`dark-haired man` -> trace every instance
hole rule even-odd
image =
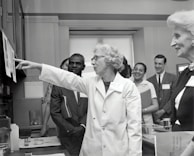
[[[65,88],[54,86],[53,87],[53,88],[51,96],[51,115],[53,120],[57,126],[58,130],[58,136],[60,141],[63,148],[67,149],[71,156],[78,156],[80,151],[81,146],[85,130],[86,120],[87,108],[88,100],[84,94],[70,90]],[[81,54],[74,54],[69,58],[68,71],[72,72],[80,76],[85,67],[85,63],[84,58]]]
[[[160,123],[160,121],[164,118],[169,118],[171,114],[171,105],[170,98],[175,85],[177,79],[175,74],[169,73],[165,71],[165,68],[167,61],[166,57],[164,55],[158,54],[160,55],[156,55],[154,59],[154,65],[156,73],[156,74],[149,78],[148,79],[154,86],[156,91],[159,105],[159,110],[157,111],[153,114],[155,124],[156,123]]]

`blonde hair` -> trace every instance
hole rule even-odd
[[[107,44],[97,44],[94,50],[94,54],[95,53],[98,51],[100,51],[104,53],[105,55],[105,61],[109,64],[113,66],[117,71],[122,67],[123,63],[123,55],[121,55],[118,51],[118,49]]]
[[[168,17],[167,20],[167,25],[170,27],[175,27],[177,26],[182,28],[188,31],[193,35],[194,35],[194,10],[191,10],[187,11],[180,11],[176,12]]]

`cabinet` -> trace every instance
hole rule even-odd
[[[13,121],[13,102],[12,93],[10,91],[10,86],[8,85],[4,85],[4,83],[2,83],[0,87],[0,115],[4,115],[9,116]]]
[[[26,39],[22,36],[24,36],[24,21],[23,10],[21,7],[21,1],[19,0],[0,0],[0,6],[2,14],[0,16],[0,69],[0,115],[5,115],[10,117],[11,118],[11,122],[14,122],[13,109],[13,97],[15,93],[13,93],[13,89],[17,87],[17,83],[13,82],[13,79],[7,76],[6,74],[5,65],[7,68],[7,64],[11,62],[6,62],[8,61],[4,59],[4,54],[9,56],[11,54],[5,53],[4,53],[2,32],[4,31],[9,43],[13,49],[14,53],[14,57],[25,59],[25,49],[24,42],[22,42]],[[16,71],[16,76],[17,82],[19,81],[26,76],[24,72],[20,70]],[[16,64],[15,63],[12,59],[11,63]],[[13,72],[11,72],[12,76],[13,78]],[[5,46],[7,50],[9,48]]]
[[[4,53],[3,49],[2,32],[1,30],[0,35],[0,115],[5,115],[10,117],[13,122],[13,98],[11,90],[11,83],[9,82],[13,81],[8,77],[6,76],[5,67]]]
[[[9,117],[10,117],[12,123],[14,121],[13,112],[13,98],[12,87],[17,84],[14,81],[13,83],[13,78],[12,80],[14,74],[13,74],[14,72],[10,70],[14,70],[11,68],[10,69],[10,64],[15,64],[15,63],[12,58],[11,60],[10,57],[8,57],[10,54],[8,48],[3,43],[4,38],[2,37],[3,33],[1,29],[0,34],[0,115],[5,115]],[[25,77],[25,73],[21,71],[20,72],[16,72],[17,78],[16,76],[17,82],[21,77]],[[11,72],[11,77],[9,77],[7,76],[5,67],[9,66],[10,74]],[[3,50],[7,48],[7,50],[8,51],[4,52],[5,51]],[[4,55],[9,55],[5,57],[4,56]],[[7,42],[9,42],[8,39]]]

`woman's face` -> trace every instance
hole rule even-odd
[[[139,81],[139,80],[143,80],[143,79],[145,72],[144,66],[140,64],[136,64],[133,70],[133,74],[134,80]]]
[[[91,60],[92,62],[93,67],[95,72],[97,73],[95,74],[102,76],[106,70],[107,66],[106,62],[105,61],[105,54],[102,52],[97,50],[94,54],[94,55]]]
[[[68,59],[62,66],[61,68],[64,70],[68,70],[68,66],[69,62]]]
[[[176,52],[178,57],[182,57],[188,59],[189,59],[190,55],[194,52],[194,47],[192,41],[193,39],[194,41],[194,38],[192,34],[188,31],[184,29],[179,27],[175,27],[174,29],[173,36],[171,44],[171,46],[175,48]]]

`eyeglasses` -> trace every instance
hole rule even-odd
[[[96,56],[98,55],[96,55],[92,57],[91,60],[92,61],[96,61],[100,58],[106,57],[102,55]]]

